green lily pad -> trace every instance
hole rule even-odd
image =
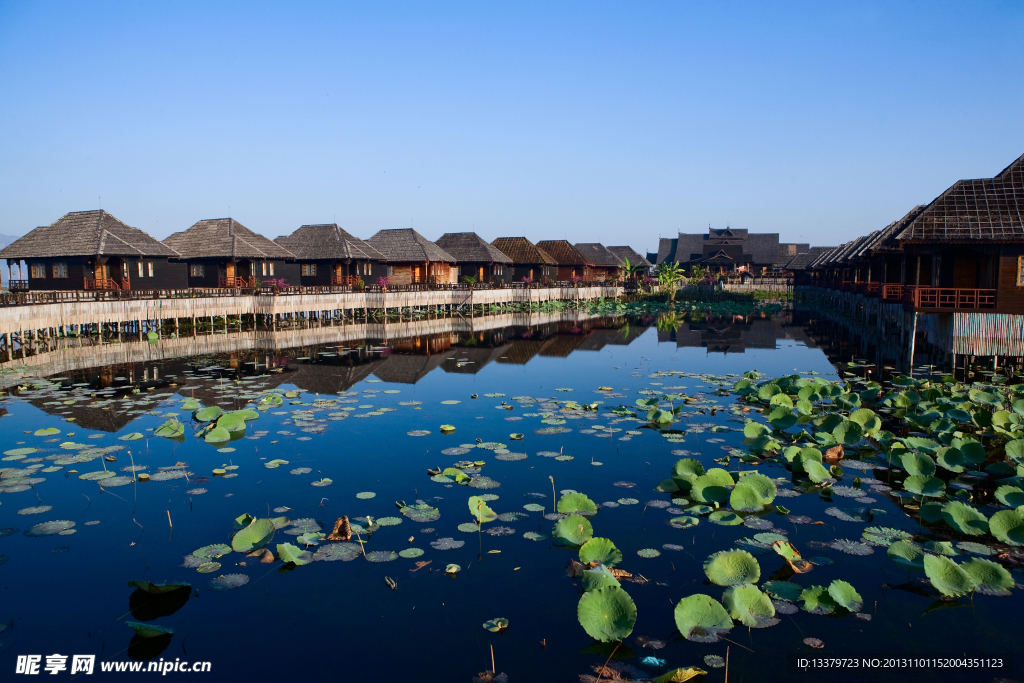
[[[977,585],[973,577],[966,571],[947,557],[939,555],[925,555],[923,561],[925,573],[935,588],[945,595],[951,597],[958,597],[970,593]]]
[[[554,527],[554,537],[564,544],[572,546],[580,546],[584,544],[593,537],[593,529],[589,519],[575,513],[558,520]]]
[[[722,586],[729,586],[747,583],[756,583],[760,577],[760,568],[756,559],[749,553],[743,550],[728,550],[715,553],[708,557],[704,564],[705,573],[713,583]]]
[[[588,635],[601,642],[621,641],[631,634],[637,618],[637,609],[632,599],[621,587],[609,586],[584,593],[579,602],[577,612],[578,620]]]
[[[604,538],[592,538],[581,546],[579,553],[580,562],[587,565],[593,561],[608,567],[613,567],[624,559],[622,554],[610,539]]]
[[[570,493],[562,496],[557,504],[557,511],[562,514],[566,514],[579,513],[585,515],[593,515],[597,513],[597,508],[595,503],[584,494],[580,493]]]
[[[755,586],[750,584],[731,585],[723,594],[723,602],[731,617],[750,627],[759,627],[771,624],[775,613],[775,609],[769,597]]]
[[[274,536],[276,529],[274,522],[270,519],[253,519],[250,524],[236,533],[232,539],[232,550],[245,553],[265,546]]]
[[[280,559],[287,563],[293,563],[298,566],[305,565],[312,561],[312,555],[309,553],[290,543],[277,544],[277,554]]]
[[[859,612],[863,605],[863,599],[857,592],[852,585],[845,581],[837,579],[830,584],[828,589],[828,593],[837,604],[845,608],[851,612]]]
[[[131,621],[126,621],[125,625],[132,629],[141,638],[146,639],[173,634],[173,628],[161,626],[156,624],[147,624]]]
[[[684,638],[697,642],[709,643],[718,642],[720,634],[728,632],[733,626],[733,621],[724,607],[712,597],[702,594],[696,594],[681,599],[674,609],[674,617],[677,627]]]
[[[507,618],[495,618],[483,623],[483,628],[492,632],[499,632],[507,628],[509,623]]]

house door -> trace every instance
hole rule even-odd
[[[226,277],[230,279],[235,277],[236,271],[236,267],[234,262],[227,262],[226,267]]]
[[[957,288],[973,288],[977,287],[978,264],[976,257],[962,257],[958,256],[954,257],[953,286]]]
[[[108,264],[96,264],[94,272],[94,277],[98,280],[105,280],[109,278],[110,268]]]
[[[421,282],[423,277],[421,265],[414,265],[412,268],[412,283],[416,284]]]
[[[480,266],[479,269],[478,281],[482,283],[485,279],[485,270],[483,266]]]

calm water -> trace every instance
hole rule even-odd
[[[691,405],[675,428],[688,432],[675,442],[607,411],[617,405],[633,406],[644,390],[686,393],[728,408],[736,399],[713,392],[750,368],[773,375],[812,371],[836,379],[830,360],[784,321],[716,322],[667,334],[637,321],[597,320],[537,328],[376,342],[360,351],[322,347],[189,358],[144,365],[84,368],[57,378],[63,389],[16,389],[0,422],[4,451],[35,446],[39,451],[0,465],[22,469],[37,465],[29,490],[0,494],[0,528],[18,529],[1,538],[0,670],[8,681],[18,654],[96,654],[98,660],[177,659],[212,661],[210,680],[278,679],[470,681],[492,663],[512,681],[574,681],[605,661],[612,648],[592,642],[576,620],[579,585],[563,571],[577,552],[523,536],[527,531],[550,537],[553,522],[523,508],[532,502],[552,509],[552,488],[576,490],[605,505],[592,520],[596,535],[612,539],[626,557],[620,566],[648,581],[622,584],[637,604],[638,621],[615,657],[654,677],[660,669],[640,662],[650,654],[667,660],[667,668],[696,665],[709,670],[707,681],[723,681],[724,669],[705,666],[705,655],[729,655],[729,681],[836,680],[831,673],[789,673],[786,654],[908,654],[1011,653],[1020,641],[1006,619],[1021,609],[1019,595],[937,602],[923,591],[919,580],[887,559],[884,546],[863,557],[819,545],[838,539],[856,539],[871,524],[921,531],[885,494],[873,494],[874,522],[845,522],[823,512],[836,503],[806,494],[775,501],[825,524],[794,524],[778,513],[761,515],[817,565],[794,580],[804,586],[847,580],[862,594],[867,620],[853,616],[780,615],[779,625],[754,631],[737,624],[724,643],[704,644],[682,640],[673,621],[673,604],[694,592],[721,598],[722,588],[706,583],[703,559],[765,529],[710,524],[684,530],[667,526],[673,512],[646,503],[672,499],[655,489],[684,451],[709,466],[742,442],[743,415]],[[339,516],[401,519],[372,533],[366,552],[421,548],[423,556],[377,563],[361,559],[282,566],[231,552],[211,574],[182,566],[186,556],[207,545],[231,542],[232,521],[241,514],[314,520],[327,532]],[[195,438],[184,397],[232,410],[267,390],[301,392],[248,424],[247,437],[230,442],[228,453]],[[487,490],[434,482],[426,471],[465,459],[486,461],[480,472],[501,485]],[[494,493],[493,510],[524,516],[483,526],[509,529],[508,535],[465,533],[456,527],[469,521],[468,497]],[[107,487],[78,475],[109,469],[124,477],[132,463],[151,475],[181,462],[189,477]],[[571,414],[558,434],[537,434],[556,401],[601,402],[599,412]],[[189,581],[194,591],[161,602],[126,585],[131,579]],[[904,671],[891,675],[859,673],[857,680],[993,680],[993,672],[937,676]],[[401,516],[394,502],[420,499],[439,509],[440,519],[422,524]],[[479,447],[467,455],[444,455],[442,449],[497,441],[527,458],[508,462]],[[77,453],[67,442],[95,448],[123,446],[104,458],[59,467],[52,461]],[[173,637],[132,642],[131,619],[174,628]],[[50,520],[73,520],[75,534],[28,537],[23,531]],[[758,555],[762,580],[789,577],[782,559],[770,551]],[[172,412],[187,422],[183,443],[152,435]],[[223,593],[207,588],[210,579],[242,573],[249,583]],[[509,619],[509,628],[496,635],[480,625],[495,616]],[[430,543],[449,536],[465,545],[440,551]],[[667,642],[663,649],[641,648],[637,635]],[[785,469],[761,464],[760,472],[790,480]],[[825,650],[813,651],[802,642],[810,636],[824,641]],[[270,544],[297,542],[285,527]],[[463,567],[454,579],[442,571],[451,562]],[[38,505],[53,509],[25,516],[18,512]],[[640,549],[660,549],[658,557],[641,558]],[[33,435],[48,426],[61,430],[53,436]],[[136,382],[139,394],[114,391]],[[288,461],[273,470],[264,466],[275,458]],[[236,477],[213,476],[224,465]],[[573,456],[559,461],[541,451]],[[733,458],[730,469],[750,469]],[[141,440],[117,440],[136,431]]]

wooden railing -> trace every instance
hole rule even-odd
[[[903,303],[915,308],[955,310],[953,309],[994,309],[996,305],[996,289],[953,288],[906,286],[903,290]]]
[[[25,292],[29,291],[29,280],[9,280],[9,292]]]
[[[254,288],[256,285],[255,276],[246,277],[242,276],[236,276],[232,277],[219,277],[219,287],[224,288]]]
[[[361,278],[357,276],[350,275],[346,276],[340,276],[332,275],[331,280],[331,286],[342,286],[351,287],[356,285]]]
[[[84,278],[84,290],[107,290],[111,291],[130,290],[130,285],[129,281],[126,277],[119,280],[114,278]]]
[[[894,302],[899,302],[902,298],[903,285],[898,283],[883,283],[881,290],[881,298],[883,301]]]

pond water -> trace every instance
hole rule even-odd
[[[838,680],[836,673],[790,671],[789,655],[1011,656],[1021,641],[1010,617],[1021,609],[1020,592],[942,598],[921,571],[911,571],[886,556],[893,536],[866,543],[864,529],[900,530],[918,542],[968,539],[908,515],[886,484],[897,467],[848,447],[843,472],[819,487],[792,472],[785,457],[751,457],[743,429],[748,418],[766,419],[730,390],[746,371],[839,381],[840,375],[824,354],[785,318],[709,321],[660,331],[650,321],[597,318],[551,326],[261,352],[247,351],[129,366],[88,367],[48,380],[22,378],[3,401],[0,503],[1,667],[13,671],[18,654],[96,654],[98,661],[210,661],[214,680],[282,679],[470,681],[493,666],[511,681],[578,681],[612,656],[614,678],[644,680],[678,667],[700,666],[710,681],[722,681],[728,647],[730,681]],[[679,599],[702,593],[722,602],[726,588],[711,583],[703,565],[711,554],[730,549],[748,550],[759,567],[758,589],[770,581],[828,588],[837,580],[851,583],[863,605],[852,611],[833,604],[813,615],[787,585],[776,584],[775,616],[750,629],[738,621],[714,643],[682,638],[673,613]],[[581,492],[601,507],[589,520],[595,536],[610,539],[621,553],[622,586],[636,605],[636,624],[621,644],[595,642],[576,618],[583,582],[566,574],[579,549],[554,542],[553,508],[562,491]],[[779,489],[774,500],[735,526],[713,522],[690,492],[657,491],[683,457],[733,472],[760,471]],[[258,409],[229,442],[205,443],[192,401],[226,410]],[[232,543],[236,517],[282,519],[261,557],[207,547]],[[1013,673],[1007,669],[936,674],[910,670],[869,672],[868,680],[988,680]],[[673,423],[652,426],[638,400],[679,395],[661,408],[680,408]],[[346,544],[320,539],[342,515],[372,532]],[[188,582],[192,588],[156,596],[129,586],[129,580]],[[499,518],[476,527],[467,501],[481,495]],[[797,575],[771,543],[787,539],[807,562]],[[464,470],[471,487],[427,472],[477,460]],[[173,628],[173,635],[141,638],[127,621]],[[185,426],[182,439],[158,437],[158,428],[177,419]],[[988,549],[949,547],[959,563]],[[304,552],[301,563],[282,563],[281,553]],[[483,623],[507,618],[507,628],[491,633]]]

